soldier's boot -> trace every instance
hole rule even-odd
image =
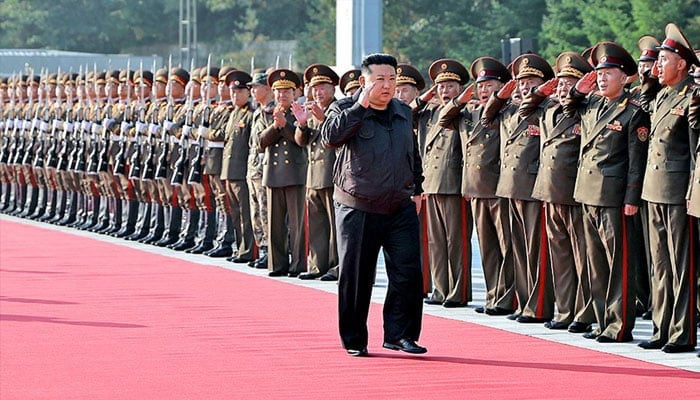
[[[120,238],[124,238],[134,233],[138,216],[139,216],[139,202],[135,200],[129,200],[127,210],[125,223],[123,223],[121,229],[113,236]]]
[[[95,224],[87,230],[93,232],[98,232],[105,229],[109,226],[110,219],[109,210],[110,198],[105,196],[100,198],[98,207],[96,211],[97,213],[97,219]]]
[[[24,203],[26,195],[27,197],[28,188],[26,184],[22,184],[16,183],[14,186],[14,195],[12,205],[10,210],[8,210],[8,214],[16,216],[19,216],[23,210],[22,210]]]
[[[121,198],[115,198],[112,203],[112,207],[110,215],[110,223],[107,229],[102,231],[102,233],[112,235],[120,230],[122,225],[123,215],[123,206]]]
[[[204,254],[211,257],[216,258],[230,257],[233,253],[232,247],[235,239],[235,232],[232,218],[229,214],[225,214],[224,221],[224,228],[221,233],[221,234],[216,240],[217,246]]]
[[[3,182],[2,185],[2,192],[0,196],[0,212],[2,212],[6,211],[9,206],[10,202],[11,185],[7,182]]]
[[[31,185],[27,185],[27,190],[24,203],[22,207],[22,211],[18,216],[22,218],[26,218],[33,213],[37,205],[38,199],[38,187]]]
[[[46,188],[46,197],[47,195],[45,211],[43,215],[39,216],[38,220],[44,222],[49,222],[55,217],[57,205],[57,200],[56,202],[57,194],[57,190]]]
[[[216,237],[217,229],[217,217],[215,211],[207,211],[205,216],[204,225],[205,223],[204,235],[202,239],[198,245],[195,248],[185,251],[192,254],[201,254],[209,251],[214,248],[214,241]]]
[[[99,222],[100,212],[102,210],[103,204],[102,198],[99,196],[92,196],[91,209],[86,215],[84,223],[76,227],[80,229],[85,230],[89,230],[97,226]]]
[[[67,207],[67,210],[60,214],[57,213],[57,217],[63,215],[63,217],[57,223],[60,225],[67,225],[71,224],[75,221],[77,217],[77,213],[79,206],[79,196],[76,191],[69,192],[70,196],[70,200]]]
[[[195,208],[196,209],[189,209],[188,213],[189,217],[188,217],[186,225],[181,229],[179,241],[169,248],[179,251],[183,251],[195,247],[195,239],[199,224],[200,216],[200,210]]]
[[[126,237],[127,240],[138,241],[149,235],[151,221],[152,207],[152,203],[148,202],[144,202],[139,204],[139,208],[138,219],[136,225],[135,230],[133,234]]]
[[[46,220],[51,223],[57,223],[63,216],[63,212],[65,211],[68,199],[69,192],[62,190],[57,190],[52,201],[55,205],[54,215],[50,219]]]
[[[27,218],[34,219],[38,219],[43,216],[46,211],[48,201],[48,197],[47,192],[45,187],[39,187],[38,190],[37,201],[37,205],[32,213]]]
[[[80,192],[76,192],[78,197],[77,209],[76,216],[74,221],[70,223],[66,223],[65,226],[70,227],[77,227],[81,226],[85,223],[88,218],[89,208],[90,206],[88,197],[84,193]]]
[[[260,246],[259,251],[259,258],[255,260],[253,265],[251,266],[258,269],[267,269],[268,267],[268,250],[267,246]]]
[[[160,247],[167,247],[171,246],[177,242],[179,238],[179,232],[181,228],[182,220],[182,209],[177,206],[169,206],[165,206],[165,222],[163,238],[154,244]]]
[[[160,240],[163,236],[164,230],[164,222],[165,218],[164,213],[164,207],[157,203],[153,203],[152,206],[150,226],[150,230],[147,236],[140,240],[138,242],[149,244],[153,244]]]

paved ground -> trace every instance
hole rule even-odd
[[[572,334],[565,331],[552,331],[539,324],[521,324],[499,316],[489,316],[473,312],[476,306],[483,304],[485,287],[480,265],[480,256],[475,238],[473,238],[473,266],[472,273],[474,302],[467,308],[446,309],[440,306],[425,306],[424,312],[431,315],[478,324],[547,340],[645,361],[657,364],[679,368],[700,373],[700,360],[695,353],[667,354],[657,350],[642,350],[636,345],[642,340],[648,339],[651,335],[652,327],[650,322],[638,318],[633,332],[635,339],[632,343],[605,344],[583,338],[578,334]],[[0,221],[4,219],[26,223],[105,241],[207,265],[212,265],[249,274],[267,277],[267,271],[252,269],[243,264],[234,264],[221,259],[214,259],[199,255],[192,255],[82,231],[0,215]],[[335,282],[305,281],[293,278],[269,278],[284,281],[289,283],[334,293],[338,290]],[[382,304],[386,291],[386,277],[383,267],[383,260],[380,255],[380,264],[372,300]],[[430,343],[420,343],[430,348]]]

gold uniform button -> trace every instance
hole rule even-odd
[[[275,147],[279,147],[279,143],[277,143],[276,142]]]
[[[278,153],[275,152],[274,154],[273,152],[273,156],[276,157],[278,156]]]
[[[476,169],[480,169],[481,168],[479,164],[478,166],[477,164]]]
[[[324,149],[320,149],[320,153],[324,153],[326,151]]]
[[[286,151],[285,149],[284,154],[287,155],[288,153],[287,149]]]
[[[314,148],[316,146],[316,142],[312,142],[311,146],[312,145]]]
[[[273,165],[277,165],[278,164],[276,160],[275,162],[274,160]]]
[[[286,145],[285,146],[287,145],[287,141],[285,139],[283,142],[282,140],[282,145]]]
[[[285,164],[289,164],[289,160],[285,160]]]

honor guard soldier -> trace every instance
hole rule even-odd
[[[573,199],[583,204],[583,220],[593,308],[598,326],[592,331],[584,334],[584,338],[595,339],[599,342],[627,342],[632,340],[632,331],[635,321],[635,288],[634,269],[630,269],[626,230],[627,218],[637,213],[639,207],[649,131],[649,117],[624,89],[628,77],[636,74],[636,63],[626,50],[613,42],[601,42],[591,51],[591,59],[596,64],[595,71],[587,74],[579,80],[568,96],[564,109],[568,116],[580,115],[581,121],[581,147],[579,164]],[[598,89],[597,95],[589,95],[597,85]]]
[[[429,69],[429,74],[435,86],[414,101],[414,123],[418,128],[418,140],[423,150],[423,174],[425,179],[423,185],[427,219],[428,253],[428,260],[432,277],[433,289],[431,296],[426,300],[426,304],[440,304],[447,308],[465,306],[472,300],[471,275],[471,233],[472,229],[471,212],[461,194],[461,182],[463,165],[461,140],[456,126],[443,127],[438,124],[440,110],[461,93],[464,86],[469,80],[469,73],[460,62],[450,59],[441,59],[432,63]],[[437,104],[432,103],[433,97],[437,97]]]
[[[294,103],[291,107],[297,123],[295,134],[295,141],[300,146],[306,146],[308,157],[308,164],[306,180],[307,236],[308,260],[308,271],[299,275],[300,279],[308,280],[323,277],[330,269],[338,266],[337,245],[334,210],[332,197],[333,191],[332,174],[335,161],[335,151],[325,148],[321,142],[321,127],[325,119],[325,112],[334,101],[335,86],[339,83],[339,76],[327,65],[312,64],[303,73],[313,99],[303,104]]]
[[[425,87],[425,81],[420,72],[414,67],[408,64],[398,64],[397,69],[397,83],[394,97],[409,105],[421,94]]]
[[[479,57],[470,66],[471,77],[476,81],[476,95],[479,105],[472,109],[467,106],[474,95],[473,89],[468,89],[444,106],[440,113],[439,123],[443,126],[457,126],[460,134],[464,164],[461,185],[462,196],[470,201],[472,213],[480,248],[482,265],[486,287],[486,298],[484,306],[475,308],[477,312],[492,315],[507,315],[513,312],[515,296],[512,253],[510,240],[509,207],[508,200],[495,195],[500,171],[500,138],[498,127],[489,128],[480,123],[484,107],[490,97],[501,89],[511,78],[510,71],[499,61],[490,57]]]
[[[256,268],[267,269],[268,265],[267,256],[268,243],[267,234],[267,189],[262,183],[264,153],[260,151],[260,134],[272,121],[272,112],[274,108],[274,102],[271,89],[267,83],[268,73],[263,69],[256,69],[251,81],[248,85],[253,101],[256,106],[254,110],[250,137],[246,179],[249,187],[251,217],[254,235],[258,251],[257,258],[247,265]]]
[[[512,70],[515,80],[509,82],[494,96],[488,102],[482,115],[482,122],[500,124],[501,136],[501,170],[496,195],[509,199],[511,230],[511,242],[513,251],[515,286],[518,305],[516,312],[508,317],[523,323],[545,322],[553,318],[553,295],[549,262],[546,251],[541,251],[545,237],[541,201],[532,197],[532,191],[539,167],[540,145],[540,129],[539,120],[545,110],[543,103],[523,115],[518,112],[519,101],[507,103],[513,92],[519,91],[522,98],[528,95],[532,89],[554,77],[554,72],[546,60],[535,54],[523,54],[513,61]]]
[[[586,60],[576,52],[564,52],[557,57],[555,65],[556,77],[539,86],[524,98],[521,110],[533,109],[544,103],[547,110],[540,116],[540,164],[533,190],[533,197],[544,202],[544,212],[547,237],[542,245],[546,247],[551,264],[555,300],[558,313],[551,321],[545,322],[545,327],[552,329],[567,329],[574,333],[583,333],[589,330],[594,318],[590,293],[590,283],[586,261],[586,251],[583,228],[582,206],[573,199],[581,139],[581,124],[578,116],[568,117],[563,113],[562,103],[578,80],[593,69]],[[535,286],[543,282],[537,281]]]
[[[659,58],[656,65],[659,83],[664,86],[649,106],[651,121],[651,131],[648,135],[649,149],[641,197],[648,202],[652,272],[652,318],[654,329],[652,339],[640,343],[640,347],[649,349],[660,348],[666,353],[688,352],[694,350],[697,340],[697,328],[695,317],[696,264],[693,259],[691,244],[697,234],[688,217],[687,197],[691,166],[691,130],[688,117],[690,104],[695,85],[689,71],[692,66],[700,63],[690,44],[680,29],[672,23],[666,26],[666,37],[659,48]]]
[[[274,92],[275,106],[272,114],[273,122],[260,133],[260,148],[266,152],[263,164],[263,184],[267,187],[268,213],[268,238],[269,242],[268,267],[270,276],[286,276],[295,277],[306,271],[304,215],[304,187],[306,175],[307,158],[305,149],[294,142],[295,120],[290,108],[295,99],[293,94],[302,85],[296,73],[285,69],[278,69],[268,75],[268,83]],[[288,236],[290,248],[286,248]],[[288,258],[291,251],[291,264]]]

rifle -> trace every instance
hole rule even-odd
[[[130,60],[127,60],[126,76],[127,84],[127,98],[119,133],[119,151],[115,157],[114,174],[120,176],[124,176],[126,173],[126,160],[127,150],[126,135],[131,126],[131,86],[128,81],[130,76]]]
[[[48,151],[45,151],[45,143],[48,126],[48,121],[50,114],[50,105],[47,100],[39,122],[39,135],[38,142],[32,164],[33,167],[38,168],[44,167],[45,162],[44,161],[45,156]],[[41,108],[43,88],[46,84],[46,77],[43,68],[40,75],[39,94],[39,108]],[[55,148],[55,143],[52,135],[49,139],[49,152],[52,146]],[[39,114],[38,109],[36,114]]]
[[[187,162],[189,146],[188,145],[188,140],[192,127],[193,122],[194,100],[194,95],[192,87],[191,85],[190,88],[186,105],[185,122],[182,128],[180,138],[178,152],[178,157],[173,167],[174,172],[172,176],[171,183],[174,186],[181,186],[183,183],[185,169]],[[194,70],[194,61],[192,59],[190,71]]]
[[[206,75],[205,92],[205,107],[203,111],[202,123],[200,125],[197,131],[197,137],[196,142],[193,143],[196,147],[195,157],[191,160],[190,171],[187,182],[190,184],[195,183],[199,184],[202,180],[202,163],[204,144],[204,136],[208,131],[210,120],[211,108],[210,101],[211,101],[209,92],[210,92],[211,79]],[[209,74],[210,69],[211,55],[209,55],[207,66],[207,74]]]
[[[173,125],[174,111],[174,107],[172,95],[170,93],[166,93],[167,97],[167,105],[165,119],[162,124],[161,150],[158,157],[156,165],[155,178],[158,179],[166,179],[169,168],[168,159],[170,151],[170,139],[169,132]],[[168,81],[167,85],[170,85],[172,61],[172,56],[169,56],[168,67]]]
[[[146,119],[146,108],[144,96],[143,69],[143,63],[141,60],[139,72],[139,89],[138,112],[138,120],[136,124],[135,140],[134,144],[136,148],[130,159],[130,169],[128,179],[140,179],[142,170],[142,151],[141,134],[147,128]]]
[[[89,123],[90,127],[89,127],[91,138],[92,147],[89,155],[88,156],[88,163],[85,171],[90,175],[96,174],[98,170],[99,159],[99,143],[97,134],[99,133],[102,114],[101,109],[102,105],[100,104],[101,100],[98,96],[98,90],[97,75],[96,62],[93,65],[93,72],[95,99],[95,104],[93,105],[95,109],[95,114],[93,120]]]
[[[107,93],[107,101],[104,113],[103,111],[104,118],[101,125],[102,132],[101,141],[101,147],[98,159],[97,168],[97,172],[107,172],[109,169],[109,156],[110,134],[111,126],[114,122],[112,118],[113,104],[114,99]]]
[[[22,129],[19,135],[19,141],[17,145],[16,152],[14,157],[13,164],[18,165],[24,165],[24,154],[26,150],[26,135],[33,131],[32,112],[34,105],[34,97],[28,93],[28,105],[25,111],[24,118],[22,125]],[[33,72],[31,72],[28,78],[27,91],[28,92],[33,80]]]
[[[148,125],[148,134],[144,145],[145,149],[144,154],[145,154],[143,164],[141,178],[142,180],[147,181],[154,179],[155,175],[155,163],[156,163],[153,139],[153,136],[158,134],[158,105],[153,100],[152,107],[151,119]],[[154,77],[156,73],[156,61],[154,56],[152,67]],[[151,95],[153,96],[153,85]]]
[[[15,93],[14,87],[15,77],[13,73],[9,81],[12,86],[12,90],[8,91],[10,98],[9,112],[8,112],[3,131],[3,141],[2,148],[0,152],[0,163],[4,164],[7,163],[12,150],[13,137],[11,136],[14,130],[14,124],[16,116]]]

